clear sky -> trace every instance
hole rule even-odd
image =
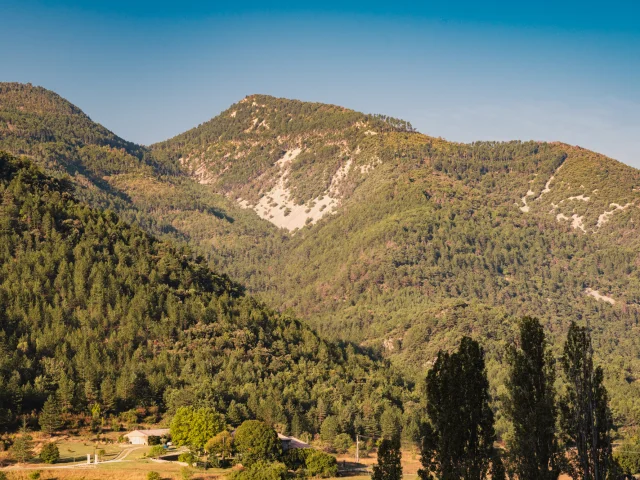
[[[54,90],[84,110],[90,117],[126,139],[144,144],[166,139],[211,118],[248,94],[258,93],[338,104],[368,113],[383,113],[409,120],[421,132],[455,141],[527,139],[558,140],[592,149],[640,168],[640,1],[514,1],[400,1],[233,2],[90,0],[0,0],[0,81],[30,82]]]

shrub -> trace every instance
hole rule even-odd
[[[40,454],[40,458],[44,463],[51,464],[55,463],[60,457],[59,450],[56,444],[52,442],[46,442],[42,447]]]
[[[161,443],[161,437],[159,436],[149,436],[148,439],[148,445],[153,446],[162,444]]]
[[[154,445],[150,450],[148,454],[149,457],[155,458],[165,453],[165,448],[161,445]]]
[[[32,480],[39,480],[41,476],[41,471],[37,470],[38,471],[31,472],[28,476],[29,479]]]
[[[282,459],[285,464],[289,469],[293,470],[297,470],[306,466],[306,459],[314,450],[310,449],[292,448],[288,450],[283,454]]]
[[[0,472],[0,480],[8,480],[6,474],[4,472]]]
[[[183,467],[180,472],[182,480],[191,480],[192,476],[192,473],[190,469],[186,467]]]
[[[308,475],[323,478],[327,478],[336,476],[338,471],[337,461],[336,458],[331,455],[319,451],[315,451],[309,455],[306,460],[306,470]]]
[[[185,452],[179,455],[178,459],[180,462],[184,462],[190,465],[191,466],[196,463],[197,463],[198,459],[198,457],[191,452],[189,451],[190,452]]]
[[[269,462],[262,460],[258,460],[251,466],[240,471],[232,473],[229,480],[283,480],[287,478],[288,474],[286,465],[280,462]]]
[[[161,478],[160,474],[159,473],[154,471],[150,471],[147,475],[147,480],[160,480]]]

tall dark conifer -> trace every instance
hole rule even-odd
[[[427,410],[428,422],[424,425],[421,458],[423,467],[418,474],[423,479],[456,480],[478,480],[487,478],[492,459],[495,453],[493,445],[495,440],[494,419],[489,403],[489,384],[487,378],[483,350],[477,342],[468,337],[464,337],[457,352],[451,354],[440,351],[433,367],[427,375]]]
[[[612,443],[610,433],[612,426],[612,419],[608,404],[608,395],[603,383],[603,371],[601,367],[594,367],[590,334],[587,328],[578,326],[572,321],[561,360],[567,383],[567,390],[560,403],[561,424],[568,443],[574,448],[569,451],[571,476],[576,480],[605,480],[609,472],[616,468],[612,458]]]
[[[556,433],[556,424],[557,410],[555,402],[555,373],[554,360],[547,346],[542,325],[536,318],[525,317],[521,320],[519,341],[516,345],[508,346],[507,357],[509,365],[509,373],[507,388],[509,393],[505,406],[505,414],[513,425],[514,435],[508,446],[513,472],[519,480],[554,480],[559,477],[561,460]]]
[[[378,448],[377,459],[377,464],[373,468],[372,480],[402,480],[401,451],[400,435],[396,435],[390,439],[386,438],[382,440]]]

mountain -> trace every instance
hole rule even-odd
[[[105,416],[141,407],[152,421],[184,404],[204,404],[218,408],[234,426],[247,418],[260,418],[289,431],[316,433],[327,414],[339,415],[342,428],[351,431],[364,421],[376,428],[379,416],[410,398],[410,387],[382,361],[360,352],[352,346],[325,341],[304,324],[290,316],[279,314],[247,295],[239,285],[209,269],[201,258],[194,258],[188,250],[156,239],[139,229],[122,222],[114,213],[98,211],[73,198],[71,183],[47,176],[29,162],[1,153],[0,158],[0,265],[0,325],[0,423],[3,429],[16,424],[18,414],[39,410],[50,395],[56,394],[67,414],[83,417],[93,404],[99,404]]]
[[[591,151],[560,143],[528,142],[480,142],[464,145],[417,133],[408,122],[379,115],[363,114],[337,106],[251,95],[197,128],[150,147],[139,147],[138,164],[102,175],[98,179],[124,200],[111,207],[151,232],[187,243],[205,256],[211,265],[246,285],[251,294],[282,311],[300,316],[325,337],[355,342],[380,352],[409,377],[422,377],[440,348],[451,348],[464,333],[480,339],[488,350],[490,375],[496,396],[505,374],[501,359],[505,345],[513,341],[516,317],[530,314],[542,318],[557,354],[570,320],[590,322],[600,363],[604,365],[617,421],[636,424],[640,419],[639,307],[640,291],[638,230],[639,171]],[[0,145],[10,145],[16,135],[7,128],[5,98],[0,95]],[[36,153],[31,157],[46,167],[49,156]],[[40,119],[40,114],[26,106],[21,112]],[[34,98],[42,93],[31,87]]]

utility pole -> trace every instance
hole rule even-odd
[[[360,435],[356,434],[356,463],[359,463],[359,436]]]

